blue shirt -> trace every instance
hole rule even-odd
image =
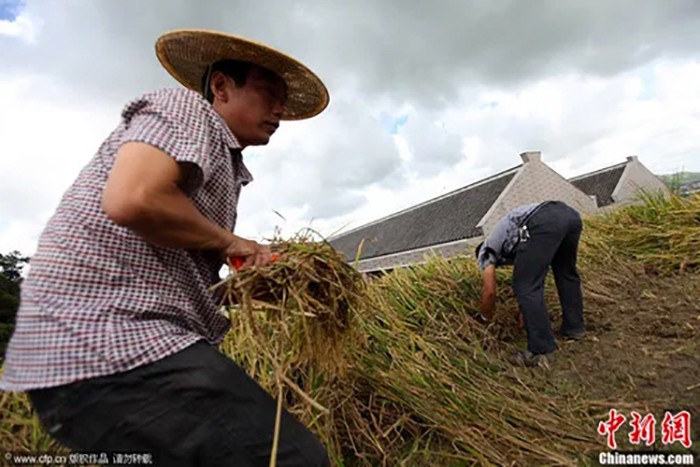
[[[505,215],[494,227],[492,231],[486,239],[479,252],[477,262],[481,270],[492,264],[497,266],[514,263],[515,251],[520,240],[520,228],[524,222],[531,214],[545,203],[536,203],[520,206],[515,208]]]

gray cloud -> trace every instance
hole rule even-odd
[[[424,177],[431,177],[443,170],[452,166],[464,157],[462,153],[462,136],[442,123],[439,116],[431,112],[425,112],[419,115],[413,115],[401,129],[398,134],[403,136],[407,143],[412,154],[412,157],[404,169],[411,174],[419,174]]]
[[[46,75],[34,93],[57,106],[70,106],[72,101],[98,101],[117,118],[122,105],[136,95],[159,87],[177,85],[155,59],[154,42],[161,32],[181,27],[212,28],[256,39],[297,57],[320,75],[331,91],[331,106],[319,118],[282,127],[269,146],[245,151],[257,180],[243,194],[243,209],[258,229],[278,221],[272,210],[306,219],[335,217],[354,212],[367,204],[367,187],[381,186],[401,194],[414,177],[426,179],[448,171],[466,158],[475,173],[486,175],[518,163],[517,154],[525,150],[543,150],[546,162],[576,154],[594,155],[594,145],[617,128],[614,107],[606,106],[625,90],[611,85],[593,99],[571,91],[558,128],[546,118],[525,113],[520,117],[488,106],[474,114],[483,90],[520,90],[541,79],[557,76],[614,77],[662,59],[700,59],[700,4],[694,0],[553,1],[549,0],[443,0],[436,2],[413,0],[358,1],[326,0],[258,0],[254,2],[223,0],[138,0],[102,1],[28,0],[28,13],[45,21],[37,42],[28,45],[13,37],[0,36],[1,76],[28,73]],[[400,131],[414,157],[404,162],[380,121],[380,114],[395,115],[407,106],[414,110]],[[478,151],[462,154],[464,137],[484,143]],[[647,147],[657,152],[664,149],[660,139]],[[34,142],[52,152],[50,140]],[[692,146],[677,149],[679,154],[695,150]]]
[[[283,212],[304,205],[306,218],[331,217],[358,207],[366,200],[358,190],[397,175],[401,160],[390,136],[369,112],[354,112],[351,103],[341,97],[333,102],[331,110],[310,122],[288,123],[283,125],[268,147],[247,149],[246,155],[252,169],[257,175],[254,190],[266,193],[270,200],[270,208]],[[287,126],[294,127],[293,133]],[[267,174],[277,174],[268,178]],[[278,137],[283,141],[274,141]]]
[[[47,19],[38,44],[18,47],[14,38],[0,38],[0,51],[8,68],[47,71],[88,92],[124,99],[126,93],[172,83],[154,58],[153,44],[159,32],[181,27],[204,27],[228,31],[261,40],[301,58],[320,73],[335,90],[353,81],[364,96],[388,95],[397,102],[411,101],[426,107],[442,107],[450,103],[459,87],[469,83],[509,86],[556,73],[571,71],[609,76],[661,57],[699,55],[696,44],[700,43],[700,5],[695,0],[588,2],[517,1],[509,0],[444,0],[437,4],[418,0],[370,1],[325,1],[289,2],[266,0],[252,2],[165,0],[154,1],[126,0],[111,2],[28,1],[31,13]]]

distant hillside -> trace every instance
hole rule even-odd
[[[658,175],[666,185],[670,187],[675,187],[682,184],[700,181],[700,172],[679,172],[674,174],[670,174]]]

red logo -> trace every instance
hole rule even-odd
[[[609,413],[609,419],[605,422],[600,422],[598,426],[598,433],[602,436],[607,435],[607,444],[609,448],[613,450],[617,448],[615,437],[615,432],[619,429],[626,419],[624,415],[620,414],[619,415],[615,409],[611,409]]]
[[[662,443],[667,445],[679,442],[686,448],[690,448],[692,444],[691,435],[691,414],[687,411],[682,411],[674,415],[667,411],[661,424],[662,435],[661,439]],[[628,436],[630,443],[637,445],[644,442],[647,447],[653,445],[656,439],[656,420],[653,414],[646,414],[643,418],[637,411],[631,411],[631,418],[629,424],[632,429]],[[613,450],[617,449],[615,434],[624,424],[626,417],[614,409],[610,409],[607,420],[599,422],[597,430],[601,436],[606,436],[607,447]]]
[[[630,443],[635,444],[640,444],[641,441],[645,441],[646,446],[651,446],[655,440],[655,429],[656,421],[653,414],[647,414],[643,419],[639,413],[633,411],[631,412],[632,420],[629,422],[633,429],[629,436]]]
[[[683,411],[673,416],[668,412],[666,412],[662,423],[662,442],[665,444],[672,444],[678,441],[686,448],[690,448],[692,444],[690,436],[690,421],[691,417],[689,411]]]

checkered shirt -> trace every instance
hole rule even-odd
[[[158,147],[177,161],[198,169],[188,171],[183,190],[202,214],[220,226],[234,230],[239,190],[253,178],[243,163],[239,144],[223,120],[199,94],[183,89],[167,89],[145,95],[129,103],[122,112],[122,120],[65,194],[42,234],[21,292],[21,305],[17,315],[16,328],[8,347],[0,389],[18,391],[50,387],[125,371],[162,359],[202,339],[216,345],[222,340],[229,327],[229,321],[217,312],[217,306],[208,288],[217,281],[222,262],[217,252],[161,248],[147,242],[131,231],[110,221],[101,208],[102,193],[118,149],[124,142],[135,141]]]

